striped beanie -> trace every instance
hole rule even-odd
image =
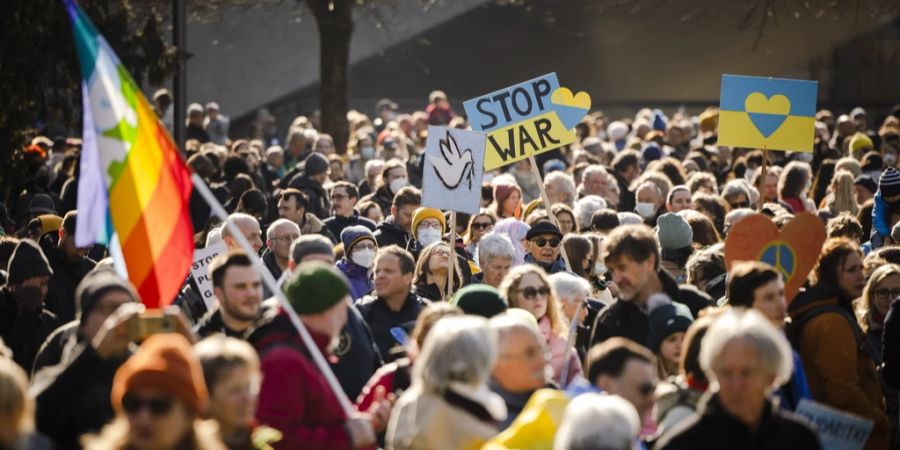
[[[879,181],[879,188],[882,198],[887,197],[892,197],[900,194],[900,173],[892,167],[889,167],[883,172]]]

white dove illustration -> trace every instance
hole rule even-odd
[[[438,177],[448,189],[455,189],[462,181],[465,176],[468,182],[468,189],[472,190],[472,180],[474,173],[474,163],[471,150],[467,149],[461,152],[454,138],[448,130],[446,140],[440,140],[440,148],[442,157],[438,157],[434,155],[427,155]]]

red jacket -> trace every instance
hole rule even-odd
[[[352,441],[346,426],[347,417],[327,382],[306,351],[298,335],[282,326],[256,341],[255,345],[261,356],[261,365],[263,376],[259,398],[259,405],[256,416],[259,422],[270,426],[282,432],[284,439],[274,444],[275,449],[335,450],[352,448]],[[327,358],[326,348],[331,338],[309,331],[319,348]]]

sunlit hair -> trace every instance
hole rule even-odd
[[[446,317],[438,320],[426,337],[421,352],[417,358],[413,370],[413,382],[421,386],[424,391],[440,394],[444,393],[452,383],[460,383],[474,387],[484,386],[497,358],[497,343],[496,332],[489,327],[487,319],[473,316],[462,317]]]
[[[568,328],[564,320],[556,295],[545,271],[538,266],[531,264],[525,264],[513,268],[506,276],[501,283],[499,289],[501,293],[507,301],[508,305],[513,308],[522,308],[517,299],[517,294],[519,290],[519,286],[524,276],[528,274],[534,274],[539,278],[542,284],[550,289],[550,294],[548,298],[546,315],[550,321],[552,332],[565,338]],[[535,318],[539,320],[542,318]]]
[[[593,393],[586,393],[574,398],[566,408],[562,420],[554,438],[553,450],[632,449],[640,430],[640,418],[633,405],[619,396]]]
[[[859,323],[864,332],[868,332],[870,327],[869,320],[875,308],[873,304],[875,295],[875,291],[883,281],[892,276],[900,276],[900,266],[893,264],[887,264],[881,266],[874,270],[865,287],[861,298],[856,303],[856,315]]]

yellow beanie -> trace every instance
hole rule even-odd
[[[850,144],[851,153],[867,149],[874,149],[874,144],[872,140],[865,134],[861,132],[857,132],[851,137],[849,146]]]
[[[426,219],[432,218],[436,219],[440,222],[442,229],[442,234],[446,229],[446,220],[441,210],[433,208],[420,207],[415,210],[413,214],[411,228],[413,235],[417,235],[417,229],[419,224]]]

